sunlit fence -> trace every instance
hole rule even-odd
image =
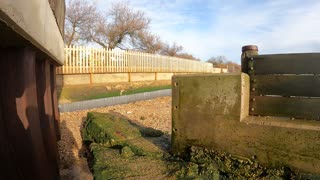
[[[200,73],[217,73],[221,72],[221,68],[213,68],[212,64],[196,61],[183,59],[181,58],[152,54],[134,51],[112,50],[111,49],[95,48],[79,46],[66,46],[65,49],[65,61],[62,67],[57,68],[57,74],[70,74],[93,73],[101,73],[124,72],[171,72]]]

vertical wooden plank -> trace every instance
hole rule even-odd
[[[117,68],[116,72],[121,72],[120,67],[120,53],[118,49],[116,52],[116,62],[117,66],[116,64],[117,67],[116,70]]]
[[[106,66],[107,72],[111,72],[110,69],[110,57],[109,50],[107,47],[106,52],[106,64],[107,68]]]
[[[119,60],[120,68],[120,72],[123,72],[123,52],[121,51],[119,51]]]
[[[146,57],[144,53],[142,52],[141,51],[142,60],[142,64],[141,62],[142,66],[142,72],[145,72],[145,67],[146,67],[145,63]]]
[[[141,72],[144,72],[144,57],[143,52],[139,52],[141,53]]]
[[[100,58],[100,52],[101,48],[97,49],[96,63],[97,71],[98,74],[100,71],[100,66],[101,58],[100,60],[101,56]]]
[[[142,54],[143,53],[139,52],[139,72],[143,72],[142,69]]]
[[[133,52],[134,55],[133,58],[134,72],[137,72],[137,52]]]
[[[76,62],[75,60],[76,66],[76,72],[74,73],[79,73],[79,63],[80,57],[79,53],[80,55],[80,50],[79,46],[76,46]]]
[[[122,51],[119,51],[119,62],[120,72],[122,72],[122,71],[123,65],[122,67],[123,62],[122,55]]]
[[[37,77],[37,96],[39,111],[39,116],[41,120],[40,125],[41,123],[41,128],[43,136],[43,140],[49,163],[51,167],[57,174],[59,170],[58,166],[58,162],[59,156],[57,146],[57,139],[55,122],[53,112],[52,92],[50,72],[50,61],[42,59],[37,59],[37,72],[36,70]]]
[[[105,61],[105,49],[103,49],[102,52],[102,72],[105,73],[105,66],[106,68]]]
[[[110,49],[110,53],[111,67],[111,72],[114,72],[114,53],[112,49]]]
[[[119,60],[118,51],[115,51],[115,56],[116,54],[115,58],[116,56],[116,62],[115,60],[116,66],[116,71],[114,72],[120,72],[118,71],[119,65]]]
[[[65,58],[64,65],[62,67],[63,74],[67,73],[66,72],[66,66],[68,62],[69,56],[69,49],[67,45],[65,47],[64,53],[65,51]]]
[[[130,72],[130,51],[127,50],[126,53],[126,71],[129,72]]]
[[[113,49],[112,48],[110,52],[111,54],[111,72],[114,72],[115,70],[115,54]]]
[[[89,61],[88,63],[89,55],[89,51],[88,47],[85,47],[85,72],[88,73],[89,71]]]
[[[60,123],[60,116],[58,108],[57,92],[56,87],[56,74],[54,73],[56,68],[56,66],[52,64],[51,66],[50,64],[50,75],[51,79],[50,80],[51,86],[51,90],[52,96],[51,94],[52,101],[52,105],[54,121],[55,131],[57,139],[57,140],[61,140]]]
[[[137,72],[140,72],[140,52],[137,52]]]
[[[120,65],[121,69],[120,67],[121,72],[124,72],[124,60],[123,51],[119,52],[120,54]]]
[[[92,52],[91,59],[90,67],[91,69],[91,74],[94,73],[95,69],[94,70],[95,62],[95,49],[93,48],[91,48],[91,54]]]
[[[137,57],[136,64],[137,62],[136,67],[137,67],[136,72],[140,72],[140,52],[136,52],[137,54],[136,59]]]
[[[30,48],[18,48],[4,49],[0,48],[0,76],[5,77],[0,83],[0,94],[1,98],[0,107],[0,140],[1,160],[3,157],[9,161],[1,161],[6,163],[2,168],[1,175],[4,179],[53,179],[58,177],[58,174],[53,172],[47,158],[43,142],[38,109],[36,84],[35,61],[35,52]]]
[[[100,49],[101,48],[97,49],[96,50],[95,65],[96,69],[95,72],[98,73],[99,73],[99,69],[100,59],[100,55],[99,57],[100,53],[99,55]]]
[[[144,72],[145,72],[144,69],[144,65],[145,67],[144,62],[144,54],[145,53],[141,52],[141,71]]]
[[[128,72],[129,72],[128,65],[128,50],[126,50],[125,53],[125,71]]]
[[[79,68],[79,73],[82,73],[83,71],[82,72],[83,68],[82,70],[83,66],[83,46],[80,46],[79,49],[79,60],[78,58],[79,64],[78,62]]]
[[[152,56],[151,59],[151,66],[150,64],[151,68],[151,72],[155,72],[154,69],[154,64],[156,63],[153,63],[157,60],[158,56]]]
[[[99,72],[102,73],[102,68],[103,58],[103,54],[102,53],[103,49],[101,47],[99,50]]]
[[[115,58],[113,49],[110,49],[110,53],[111,67],[111,72],[114,72],[115,64]]]
[[[76,51],[74,45],[72,49],[73,54],[72,59],[72,72],[70,73],[75,73],[75,65]]]
[[[96,55],[96,49],[94,48],[92,48],[92,57],[91,61],[92,65],[91,63],[92,72],[90,73],[95,73],[95,65],[96,57],[95,59]]]

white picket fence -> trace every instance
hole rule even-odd
[[[217,68],[213,68],[213,65],[211,63],[207,63],[179,58],[175,57],[165,56],[134,51],[112,50],[111,49],[95,48],[80,46],[66,46],[65,49],[65,61],[62,67],[57,68],[57,74],[71,74],[94,73],[101,73],[124,72],[173,72],[196,73],[216,73],[225,72],[224,69]]]

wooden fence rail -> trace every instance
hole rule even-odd
[[[220,72],[220,68],[213,68],[213,64],[196,61],[188,60],[180,58],[146,53],[134,51],[112,50],[111,49],[95,48],[80,46],[66,46],[65,49],[65,62],[64,66],[57,68],[57,74],[71,74],[94,73],[126,72],[181,72],[192,73],[201,72],[205,73]]]

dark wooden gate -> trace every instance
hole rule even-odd
[[[246,56],[242,63],[247,63],[242,67],[247,67],[242,70],[250,75],[250,115],[261,116],[273,116],[306,119],[320,120],[320,53],[303,53],[301,54],[287,54],[265,55],[259,55],[255,54]]]

